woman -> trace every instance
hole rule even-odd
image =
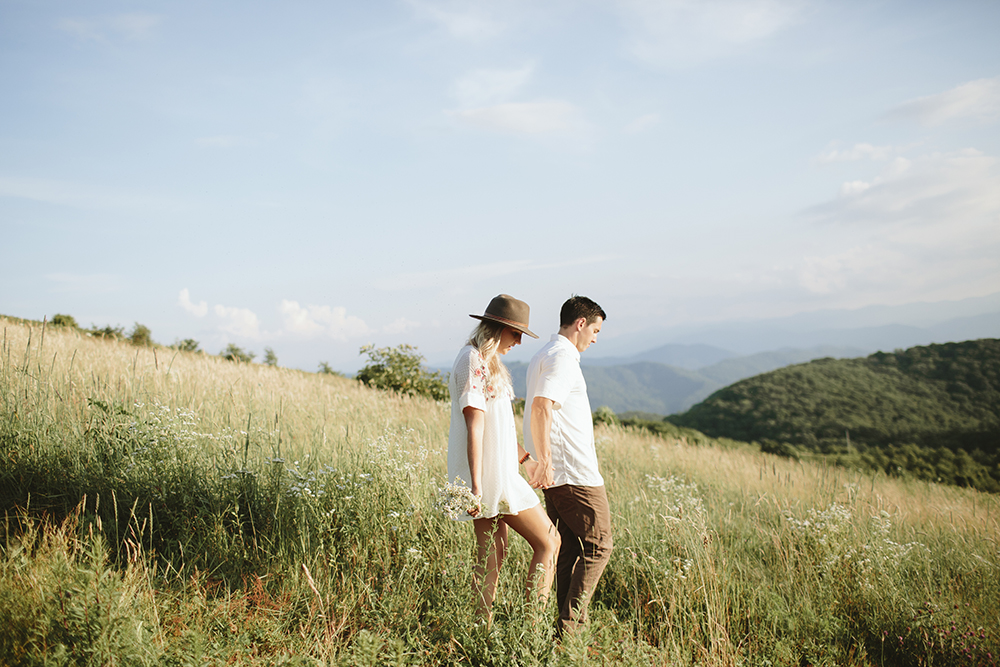
[[[459,520],[473,520],[477,546],[477,561],[474,570],[474,590],[477,600],[477,615],[490,623],[500,568],[507,552],[509,527],[525,538],[534,551],[528,574],[525,593],[530,601],[535,594],[544,605],[554,577],[554,561],[560,545],[558,533],[542,508],[534,491],[518,473],[518,462],[524,465],[530,477],[538,464],[518,443],[512,405],[513,394],[510,373],[499,359],[520,343],[522,334],[539,338],[528,329],[529,305],[508,295],[502,294],[492,299],[483,316],[469,315],[480,321],[456,359],[449,381],[452,408],[448,457],[449,479],[461,478],[479,501]]]

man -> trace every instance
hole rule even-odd
[[[609,506],[596,454],[591,408],[580,364],[580,354],[595,342],[606,316],[602,308],[588,297],[573,296],[561,308],[559,332],[532,358],[527,373],[527,393],[524,416],[524,446],[539,462],[529,480],[533,487],[544,489],[547,513],[559,531],[562,542],[556,568],[559,633],[573,632],[585,621],[588,602],[607,563],[613,547]]]

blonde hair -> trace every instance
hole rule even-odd
[[[501,361],[498,351],[502,333],[508,327],[498,322],[483,319],[471,333],[467,342],[478,350],[486,366],[487,371],[493,380],[512,390],[512,379],[509,371]]]

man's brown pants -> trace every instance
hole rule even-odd
[[[564,485],[544,489],[547,513],[559,532],[562,542],[556,566],[557,598],[559,612],[558,629],[560,633],[572,632],[585,621],[589,599],[610,558],[613,546],[609,505],[604,486],[595,487]]]

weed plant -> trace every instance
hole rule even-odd
[[[374,390],[342,377],[253,364],[234,364],[210,355],[99,340],[67,327],[56,329],[0,320],[0,497],[4,510],[0,547],[0,665],[586,665],[996,665],[1000,639],[997,497],[974,491],[856,473],[778,458],[745,445],[660,437],[611,423],[598,426],[598,444],[617,533],[611,563],[593,596],[588,630],[557,643],[552,633],[553,604],[541,609],[521,597],[530,550],[517,536],[503,570],[493,627],[476,625],[471,590],[473,540],[469,526],[447,520],[435,506],[446,482],[447,403]]]

